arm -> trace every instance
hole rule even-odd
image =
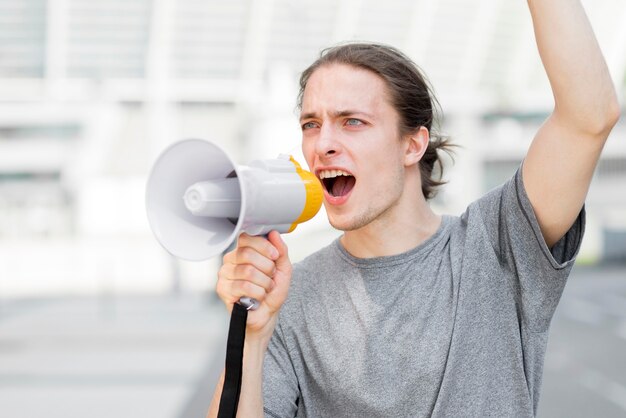
[[[553,91],[555,103],[553,112],[536,134],[523,165],[523,178],[525,187],[548,247],[552,247],[569,229],[581,210],[597,163],[604,144],[612,128],[619,118],[619,107],[611,78],[589,22],[579,0],[528,0],[539,52]]]
[[[263,417],[262,378],[263,360],[267,345],[259,341],[249,342],[247,337],[244,347],[244,351],[241,393],[238,408],[237,415],[244,417]],[[207,418],[217,417],[219,409],[220,399],[224,382],[224,371],[223,371],[218,382],[207,416]]]
[[[288,294],[292,268],[286,246],[278,233],[274,231],[266,239],[262,237],[252,237],[243,233],[239,239],[237,248],[224,256],[224,263],[218,275],[217,292],[230,311],[242,295],[252,297],[260,302],[259,309],[248,312],[242,370],[242,380],[237,417],[264,417],[262,388],[264,356],[277,321],[278,313]],[[224,380],[224,371],[217,385],[208,413],[207,418],[217,417]]]

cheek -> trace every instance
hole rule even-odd
[[[303,140],[302,143],[301,149],[304,157],[309,168],[310,170],[313,165],[313,160],[314,154],[313,149],[311,146],[310,142],[308,141]]]

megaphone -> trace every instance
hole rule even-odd
[[[222,149],[210,141],[198,139],[187,139],[172,144],[158,157],[149,176],[146,192],[146,208],[150,226],[160,244],[170,253],[179,258],[192,261],[201,261],[221,253],[230,246],[243,231],[251,235],[264,235],[273,230],[284,233],[293,231],[297,225],[310,219],[318,212],[322,204],[323,194],[320,182],[313,174],[305,170],[289,155],[281,155],[274,159],[257,160],[245,165],[237,166]]]

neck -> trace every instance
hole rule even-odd
[[[441,216],[435,214],[421,194],[412,205],[402,205],[393,209],[393,213],[387,214],[359,229],[345,232],[340,240],[345,249],[354,256],[360,258],[368,258],[395,255],[408,251],[422,243],[434,234],[440,226]]]

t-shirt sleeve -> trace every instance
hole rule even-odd
[[[567,232],[552,248],[548,248],[541,232],[533,209],[523,184],[521,165],[512,178],[500,187],[487,194],[477,202],[480,215],[486,228],[488,238],[492,245],[501,265],[510,272],[512,288],[521,310],[523,319],[532,331],[546,331],[549,325],[580,247],[585,226],[585,211],[584,206],[573,224]]]
[[[299,393],[299,388],[297,379],[285,340],[279,317],[279,321],[276,327],[267,349],[264,361],[263,376],[263,387],[264,409],[265,417],[272,418],[292,418],[296,416]]]

